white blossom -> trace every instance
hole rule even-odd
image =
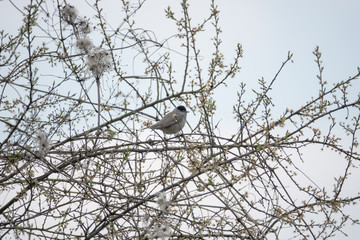
[[[88,19],[85,17],[81,17],[83,18],[79,18],[76,23],[78,31],[82,34],[85,35],[89,34],[91,31],[90,23]]]
[[[70,24],[74,24],[76,19],[78,15],[78,11],[77,10],[74,6],[68,4],[64,6],[61,11],[61,15],[63,19],[64,20],[68,23]]]
[[[152,235],[156,238],[160,238],[164,240],[165,239],[171,237],[172,234],[171,229],[167,224],[158,223],[157,225],[156,223],[154,230],[154,235]]]
[[[146,215],[142,217],[142,222],[141,220],[143,227],[143,228],[147,228],[149,224],[149,222],[150,216],[148,215]]]
[[[169,201],[167,201],[166,194],[165,192],[160,192],[158,195],[157,202],[161,211],[163,212],[166,211],[167,206],[169,205]]]
[[[50,146],[50,141],[48,140],[48,136],[43,132],[40,130],[38,130],[37,133],[38,147],[38,151],[36,153],[37,156],[40,157],[44,157],[50,149],[51,145]]]
[[[92,51],[92,52],[88,54],[87,61],[88,66],[90,70],[96,78],[99,78],[105,72],[109,70],[111,66],[111,58],[110,53],[106,50],[101,48],[97,48]]]
[[[93,48],[93,44],[91,40],[92,39],[86,38],[80,38],[82,39],[77,39],[76,45],[79,50],[84,53],[89,53],[92,48]]]

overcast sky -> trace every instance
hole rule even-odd
[[[221,48],[225,56],[225,63],[232,63],[237,43],[242,43],[244,51],[244,56],[240,63],[242,69],[240,74],[234,79],[229,82],[229,87],[218,94],[225,94],[226,98],[217,98],[219,112],[223,116],[232,112],[232,105],[235,101],[239,83],[244,82],[251,88],[256,88],[258,78],[264,77],[269,83],[287,56],[288,51],[292,52],[294,63],[287,65],[273,87],[271,94],[274,98],[274,102],[279,110],[279,114],[287,107],[293,108],[298,107],[318,92],[317,67],[313,53],[314,48],[318,45],[322,53],[324,70],[323,77],[329,84],[329,88],[334,83],[343,80],[357,73],[357,68],[360,64],[360,32],[357,27],[360,22],[360,1],[354,0],[345,1],[323,0],[312,1],[308,0],[297,1],[293,0],[224,0],[218,3],[220,14],[220,25],[222,29],[222,44]],[[165,9],[169,4],[176,10],[176,1],[151,0],[147,2],[144,7],[153,10],[139,12],[138,26],[154,30],[159,40],[168,37],[171,31],[176,30],[171,22],[163,19]],[[208,12],[210,1],[190,1],[190,13],[195,23],[200,22]],[[205,61],[210,60],[205,57],[212,53],[206,50],[212,50],[212,44],[209,40],[213,36],[205,32],[200,39],[199,43]],[[358,94],[358,88],[353,87],[354,94]],[[111,8],[108,13],[115,12],[117,8]]]
[[[235,102],[239,83],[244,82],[251,88],[256,88],[257,79],[264,77],[268,82],[272,79],[287,56],[288,50],[294,54],[294,63],[288,64],[273,87],[272,95],[280,115],[286,107],[295,108],[317,93],[317,68],[312,52],[318,44],[323,55],[324,79],[331,84],[346,79],[357,72],[357,68],[360,64],[360,0],[222,0],[218,2],[220,13],[220,25],[223,31],[222,36],[223,43],[221,48],[224,53],[226,63],[230,63],[233,58],[237,43],[242,43],[244,50],[244,56],[240,63],[242,69],[239,75],[229,83],[229,87],[221,89],[216,97],[218,105],[218,120],[226,126],[227,118],[231,118],[232,106]],[[179,9],[178,0],[149,0],[144,7],[145,11],[140,11],[137,25],[153,30],[160,41],[168,37],[171,32],[175,33],[176,29],[172,23],[164,18],[164,9],[169,5],[174,6],[174,10]],[[322,162],[324,155],[313,154],[314,164],[306,166],[311,175],[318,175],[320,184],[333,179],[339,159],[325,155],[331,164]],[[22,17],[8,4],[8,0],[0,1],[0,19],[1,27],[11,31],[17,29]],[[190,0],[190,12],[195,22],[200,21],[206,16],[210,1]],[[114,28],[122,17],[115,1],[107,0],[103,2],[105,16]],[[212,49],[209,39],[213,36],[204,34],[200,40],[204,61],[210,60],[205,57],[212,53],[206,49]],[[359,227],[349,227],[350,238],[344,238],[340,236],[333,239],[356,239],[360,233]],[[354,188],[347,191],[359,191],[359,183],[360,179],[359,172],[354,172],[352,181]],[[353,94],[358,94],[360,89],[359,84],[353,86]],[[194,121],[196,116],[189,115],[189,122]],[[224,133],[233,131],[230,127]],[[80,11],[90,11],[83,7]],[[176,63],[181,66],[182,61]],[[73,2],[78,5],[78,0]],[[356,211],[360,212],[357,206]],[[335,166],[331,168],[326,166]]]

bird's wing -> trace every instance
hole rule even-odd
[[[151,128],[156,129],[161,128],[165,128],[175,124],[182,121],[183,116],[180,114],[178,114],[171,112],[167,114],[166,114],[162,119],[151,127]]]

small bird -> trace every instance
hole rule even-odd
[[[152,129],[157,129],[161,130],[166,134],[174,134],[180,131],[185,125],[186,121],[187,111],[185,107],[183,106],[178,106],[171,112],[167,114],[158,122],[150,127]]]

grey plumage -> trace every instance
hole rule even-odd
[[[167,114],[158,122],[149,128],[162,130],[165,134],[173,134],[178,132],[185,126],[187,113],[186,108],[183,106],[179,106],[176,108],[171,112]]]

